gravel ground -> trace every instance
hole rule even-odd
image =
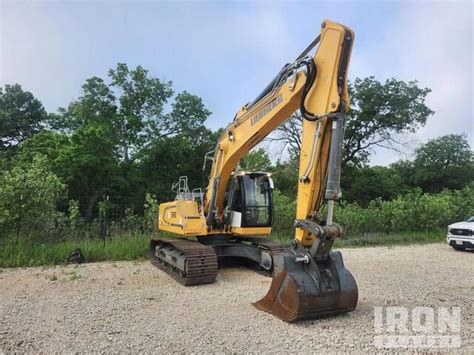
[[[250,304],[265,295],[272,279],[245,268],[221,268],[215,284],[184,288],[147,262],[112,262],[49,268],[3,269],[0,274],[0,352],[82,352],[86,351],[115,352],[244,352],[377,351],[373,344],[373,309],[377,306],[460,306],[462,310],[461,350],[466,353],[474,353],[473,329],[474,273],[473,263],[474,253],[454,251],[445,244],[433,244],[421,246],[385,247],[343,250],[345,262],[356,278],[359,288],[359,305],[353,313],[327,319],[288,324],[256,309]]]

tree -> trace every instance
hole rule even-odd
[[[22,87],[17,84],[12,85],[6,85],[4,90],[0,87],[0,150],[4,150],[20,143],[38,131],[42,128],[42,123],[47,119],[47,114],[41,102],[33,96],[33,94],[27,91],[23,91]]]
[[[275,183],[275,188],[280,191],[291,199],[295,199],[297,194],[298,176],[298,172],[299,162],[297,158],[291,158],[286,161],[282,161],[278,160],[274,167],[271,170],[273,179]]]
[[[50,114],[48,118],[48,123],[52,129],[71,134],[76,130],[81,127],[91,124],[106,126],[109,128],[112,137],[117,137],[120,123],[117,116],[116,98],[110,87],[105,83],[103,79],[97,77],[93,77],[86,80],[82,87],[82,95],[78,100],[74,101],[66,108],[59,108],[58,114]]]
[[[54,173],[50,169],[47,159],[44,156],[38,155],[33,158],[31,164],[18,164],[11,171],[7,171],[0,175],[0,194],[2,197],[0,200],[0,235],[5,236],[10,236],[15,235],[16,237],[34,235],[46,238],[53,229],[56,216],[56,202],[60,199],[65,197],[66,187]]]
[[[413,163],[414,179],[414,184],[420,186],[424,191],[431,192],[436,192],[440,191],[444,188],[455,189],[461,189],[474,179],[474,154],[470,147],[465,134],[449,134],[429,141],[416,150],[416,155]]]
[[[173,94],[170,81],[164,83],[157,78],[149,77],[147,70],[140,66],[133,70],[129,70],[128,66],[123,63],[118,63],[116,69],[109,69],[109,76],[112,81],[110,86],[121,91],[119,99],[118,117],[120,122],[120,131],[124,159],[129,160],[129,150],[142,146],[147,135],[163,131],[166,127],[168,122],[163,114],[164,105]]]
[[[399,175],[403,181],[405,185],[412,187],[416,187],[414,176],[415,176],[413,161],[405,159],[402,159],[394,163],[390,164],[390,168],[395,172],[395,174]]]
[[[71,137],[71,143],[65,152],[62,166],[63,172],[61,174],[69,187],[69,193],[70,197],[79,201],[87,219],[92,218],[97,201],[102,197],[113,192],[117,184],[121,181],[119,173],[119,164],[118,155],[114,139],[108,135],[109,131],[106,126],[93,124],[89,124],[78,128]]]
[[[19,150],[15,164],[31,164],[36,156],[40,155],[47,159],[50,167],[55,174],[61,177],[67,168],[67,166],[70,162],[66,156],[71,145],[71,141],[70,137],[63,133],[43,130],[22,142],[19,146]]]
[[[171,191],[171,185],[177,181],[180,176],[184,175],[188,177],[189,185],[190,189],[201,187],[206,188],[208,183],[208,177],[206,173],[202,171],[204,156],[215,147],[216,142],[221,132],[212,132],[209,130],[205,129],[201,131],[200,139],[196,140],[191,140],[186,136],[180,134],[156,140],[141,151],[138,160],[140,163],[140,174],[144,179],[143,185],[146,186],[147,192],[155,194],[160,201],[166,201],[174,198],[175,193]]]
[[[132,179],[127,171],[120,166],[116,143],[107,126],[91,122],[78,128],[70,135],[63,133],[44,130],[21,143],[15,164],[25,165],[31,164],[36,156],[40,155],[47,159],[49,168],[59,179],[69,187],[69,197],[80,202],[81,210],[87,218],[93,218],[97,201],[106,194],[114,194],[122,185],[133,188]],[[130,178],[127,182],[124,177]]]
[[[399,135],[406,133],[412,133],[425,124],[427,119],[434,112],[425,105],[425,97],[431,90],[427,88],[419,88],[416,80],[407,83],[393,79],[387,79],[383,85],[372,77],[363,79],[357,78],[353,85],[349,85],[349,93],[353,103],[348,114],[348,120],[345,133],[344,156],[344,163],[350,162],[354,163],[367,162],[372,147],[379,147],[398,150],[403,143]]]
[[[150,76],[148,71],[140,66],[130,70],[126,64],[118,63],[115,69],[110,69],[108,73],[110,80],[109,85],[101,78],[95,77],[88,79],[82,87],[83,94],[80,98],[69,105],[67,109],[62,108],[57,115],[50,115],[50,125],[53,129],[57,129],[70,133],[83,126],[90,124],[101,125],[110,139],[115,141],[121,157],[126,161],[130,160],[143,147],[150,144],[153,140],[178,134],[187,135],[191,140],[200,136],[204,121],[208,118],[211,112],[205,108],[201,98],[184,91],[176,95],[169,112],[165,112],[165,108],[174,93],[171,81],[165,82]]]
[[[356,202],[361,206],[366,207],[373,200],[378,198],[386,201],[394,199],[399,195],[407,193],[410,189],[396,170],[390,167],[377,166],[371,167],[357,167],[349,164],[346,168],[346,174],[343,175],[341,183],[343,192],[343,199],[352,202]]]
[[[303,119],[301,114],[299,110],[295,112],[285,121],[277,128],[276,133],[271,135],[267,140],[271,142],[278,142],[282,144],[283,150],[287,149],[292,160],[297,160],[301,149],[302,133],[301,135]]]
[[[203,129],[204,123],[211,114],[211,113],[204,105],[201,98],[191,94],[186,91],[184,91],[176,96],[173,104],[172,105],[172,110],[164,121],[161,129],[156,130],[160,137],[166,137],[172,135],[181,134],[193,139],[201,135],[197,132]]]
[[[274,233],[278,234],[279,238],[285,240],[289,240],[293,239],[294,235],[294,223],[296,215],[296,200],[284,194],[276,188],[273,192],[274,222],[272,230]]]
[[[200,98],[185,91],[178,94],[173,98],[172,82],[165,82],[151,76],[147,70],[140,66],[130,70],[126,64],[119,63],[114,69],[109,70],[107,81],[97,77],[89,78],[82,87],[82,95],[65,109],[60,109],[57,115],[50,115],[50,127],[65,133],[69,141],[61,151],[61,160],[58,160],[58,174],[70,186],[69,195],[80,202],[81,210],[87,218],[93,218],[97,212],[97,202],[107,195],[111,208],[122,209],[143,209],[145,192],[161,193],[161,186],[169,190],[171,175],[180,174],[176,166],[184,162],[197,165],[194,174],[198,174],[200,186],[202,159],[200,147],[206,146],[208,133],[203,124],[210,114]],[[164,170],[160,167],[159,173],[155,172],[154,158],[161,162],[166,161]],[[180,147],[187,155],[181,154],[176,147]],[[201,154],[198,159],[193,159],[196,155]],[[122,212],[113,210],[118,214]]]
[[[240,162],[240,167],[242,170],[253,171],[270,171],[272,164],[269,156],[263,148],[258,148],[247,153],[244,157]]]
[[[382,84],[373,77],[362,79],[357,78],[354,83],[348,85],[349,94],[351,99],[351,108],[347,115],[344,146],[343,151],[343,164],[349,163],[359,165],[367,162],[371,151],[374,147],[381,147],[389,149],[399,149],[403,142],[400,137],[405,133],[414,132],[419,127],[425,124],[427,119],[433,112],[425,104],[425,98],[431,89],[419,88],[416,81],[405,82],[391,79]],[[302,116],[297,111],[293,116],[278,128],[278,135],[269,139],[282,142],[289,147],[290,155],[295,156],[299,154],[301,143]]]

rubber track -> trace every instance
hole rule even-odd
[[[150,244],[150,262],[159,269],[165,272],[182,285],[188,286],[212,283],[215,281],[218,269],[217,258],[213,248],[208,246],[203,245],[198,242],[184,239],[161,238],[157,239],[153,239]],[[179,250],[185,260],[186,270],[174,270],[166,263],[161,262],[155,255],[156,245],[165,244],[170,245],[175,249]]]

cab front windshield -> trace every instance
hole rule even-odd
[[[270,184],[267,176],[256,176],[254,177],[246,175],[241,179],[243,180],[245,195],[245,222],[246,226],[254,226],[256,227],[271,226],[272,222],[271,197],[271,193]]]

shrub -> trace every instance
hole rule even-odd
[[[420,189],[416,189],[391,201],[384,201],[380,198],[371,201],[365,209],[356,203],[341,202],[336,205],[334,220],[343,226],[345,235],[362,235],[370,233],[393,233],[417,231],[432,231],[446,228],[451,223],[462,220],[469,216],[474,214],[474,184],[470,184],[463,189],[454,191],[445,190],[437,194],[423,194]],[[281,234],[293,235],[293,224],[296,208],[296,201],[292,201],[276,189],[274,195],[275,214],[274,233]],[[326,212],[324,208],[321,213],[323,217]]]
[[[283,194],[278,190],[274,190],[273,194],[274,208],[274,220],[273,231],[278,234],[287,235],[291,239],[294,234],[294,223],[296,212],[296,201],[290,200],[287,196]]]
[[[469,216],[474,214],[474,187],[472,183],[461,190],[455,191],[445,190],[437,194],[424,194],[418,189],[390,201],[384,201],[377,199],[370,202],[367,208],[362,208],[358,204],[341,202],[335,209],[334,220],[344,226],[345,234],[358,235],[375,232],[392,233],[412,231],[424,231],[437,230],[444,228],[451,223],[462,220]]]
[[[50,237],[55,225],[57,216],[56,203],[60,198],[65,198],[66,187],[50,169],[47,161],[41,154],[34,157],[31,163],[17,165],[12,170],[4,172],[0,177],[0,235],[6,236],[11,235],[24,238],[34,236],[44,239]]]

